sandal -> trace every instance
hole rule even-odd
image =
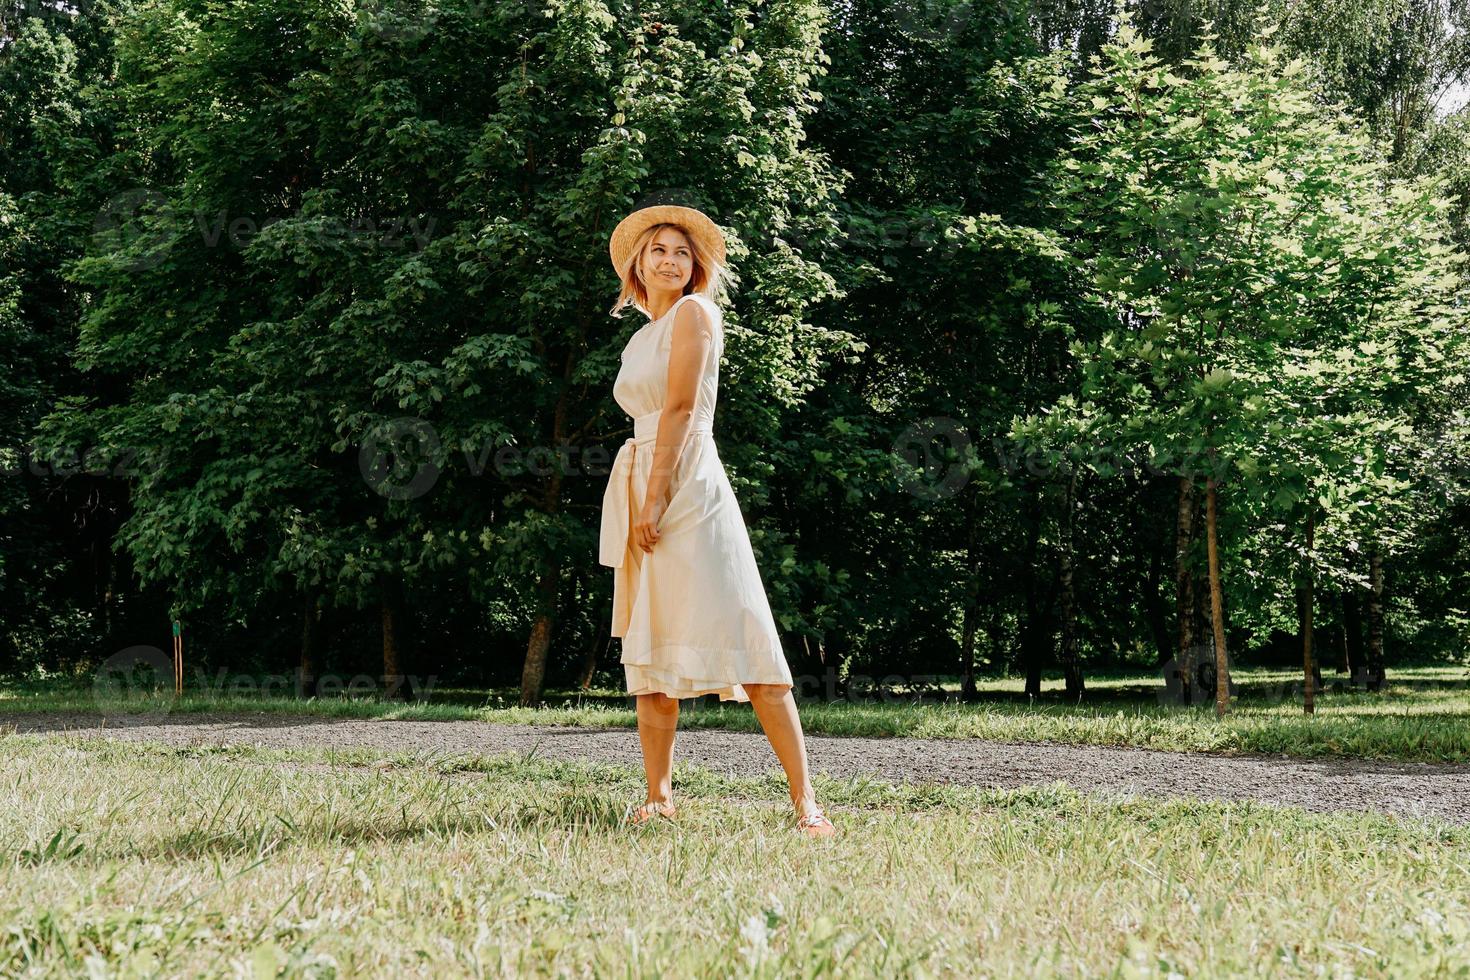
[[[624,815],[625,822],[636,825],[644,823],[658,816],[671,820],[673,819],[677,810],[674,804],[655,801],[649,801],[637,806],[630,803]]]
[[[819,807],[799,818],[796,825],[796,829],[811,837],[832,837],[836,832],[836,827]]]

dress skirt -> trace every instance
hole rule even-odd
[[[644,501],[653,459],[667,360],[666,336],[673,319],[671,310],[663,319],[664,337],[650,324],[630,341],[615,392],[624,408],[647,409],[634,416],[634,433],[617,452],[604,498],[599,560],[615,570],[611,635],[622,639],[621,658],[630,695],[658,692],[680,699],[716,693],[720,700],[749,701],[744,683],[792,685],[793,681],[753,552],[747,528],[713,437],[714,386],[721,343],[712,351],[715,370],[706,369],[690,430],[669,484],[668,503],[658,524],[659,540],[648,553],[632,544],[628,534]]]

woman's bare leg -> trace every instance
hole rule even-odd
[[[818,807],[808,773],[803,733],[791,688],[787,685],[769,684],[742,684],[743,688],[750,695],[752,706],[759,721],[787,775],[790,794],[798,815],[802,817]]]
[[[647,802],[672,803],[671,774],[679,708],[679,700],[660,693],[635,695],[638,726],[648,787]]]

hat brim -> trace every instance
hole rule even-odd
[[[706,215],[697,209],[675,205],[653,205],[632,212],[619,223],[610,236],[609,251],[614,270],[620,274],[640,234],[648,227],[663,223],[678,224],[697,240],[702,250],[716,262],[724,264],[726,256],[724,235],[717,225]]]

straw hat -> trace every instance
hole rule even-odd
[[[720,228],[706,215],[696,208],[665,204],[644,207],[629,214],[613,230],[610,240],[610,256],[615,270],[619,272],[628,257],[640,233],[650,226],[663,223],[673,223],[681,226],[696,240],[706,254],[713,256],[714,261],[724,263],[726,255],[725,240]]]

